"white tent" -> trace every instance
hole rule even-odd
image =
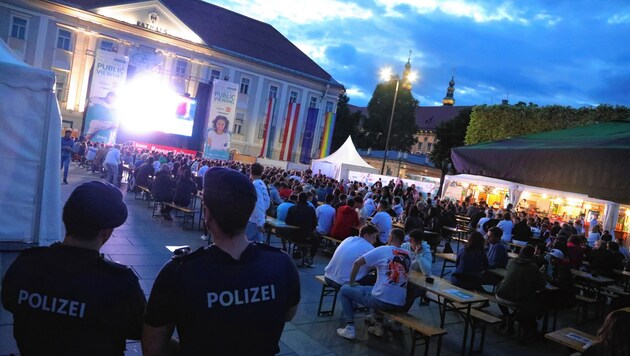
[[[55,76],[53,72],[34,68],[29,66],[15,56],[5,42],[0,39],[0,123],[1,127],[0,150],[2,154],[3,172],[0,182],[0,242],[4,246],[22,246],[27,244],[46,245],[59,240],[61,233],[60,168],[61,119],[54,91]]]
[[[338,180],[348,178],[348,174],[349,170],[368,173],[378,173],[378,170],[373,167],[363,160],[357,151],[350,136],[349,136],[343,145],[338,150],[326,157],[312,161],[311,168],[314,174],[320,173]]]

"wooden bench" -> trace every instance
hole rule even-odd
[[[176,210],[176,218],[177,216],[177,212],[182,212],[183,214],[183,230],[186,230],[186,226],[188,221],[190,224],[190,229],[192,230],[194,229],[195,211],[192,209],[188,207],[182,207],[172,203],[164,202],[163,205],[166,206],[170,207],[175,210]]]
[[[153,207],[151,205],[153,201],[153,197],[149,188],[144,186],[136,185],[137,188],[140,189],[140,192],[135,192],[134,195],[134,199],[138,200],[137,199],[138,193],[142,193],[142,198],[144,199],[145,195],[148,199],[148,206],[149,208]]]
[[[587,320],[588,312],[588,305],[596,305],[600,302],[597,299],[589,297],[579,294],[578,294],[574,297],[576,298],[577,306],[576,323],[580,323],[580,311],[582,311],[582,318],[581,322]]]
[[[441,347],[442,336],[447,334],[447,330],[437,327],[431,326],[426,324],[419,318],[404,312],[394,312],[382,311],[378,311],[391,320],[395,321],[410,329],[411,331],[411,350],[410,355],[414,355],[416,346],[426,345],[424,355],[429,355],[429,345],[431,337],[438,337],[438,346],[436,355],[439,355]],[[424,341],[421,343],[417,343],[420,341]]]
[[[480,307],[473,306],[470,312],[470,323],[472,331],[471,333],[470,348],[470,353],[477,352],[482,352],[484,346],[486,330],[487,325],[492,325],[500,323],[502,319],[478,309]],[[483,293],[476,291],[474,292],[483,296],[492,302],[498,304],[496,297],[487,293]],[[478,349],[474,351],[475,335],[477,334],[481,334],[480,344]],[[458,309],[464,309],[468,307],[465,304],[453,303],[453,306]]]
[[[320,296],[318,308],[317,313],[318,316],[333,316],[335,308],[337,297],[338,291],[340,290],[327,284],[324,275],[316,275],[315,279],[321,283],[322,283],[322,288]],[[331,309],[323,311],[322,308],[323,301],[325,297],[333,297]]]

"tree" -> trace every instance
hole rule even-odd
[[[342,91],[339,96],[337,108],[336,117],[333,134],[330,152],[335,152],[344,143],[348,136],[352,136],[354,141],[359,133],[358,129],[361,117],[361,112],[359,111],[352,113],[347,105],[350,99],[347,95],[345,91]]]
[[[433,163],[435,163],[436,167],[442,167],[443,162],[448,158],[450,159],[451,149],[455,147],[464,146],[466,134],[470,120],[472,109],[464,109],[453,119],[439,124],[436,128],[436,137],[437,141],[434,145],[432,150],[429,155]]]
[[[364,122],[362,139],[357,140],[357,145],[362,148],[370,148],[378,150],[384,150],[386,142],[396,84],[396,80],[390,80],[389,82],[378,84],[368,105],[368,116]],[[409,151],[416,141],[414,137],[418,130],[415,119],[415,112],[419,102],[413,98],[410,89],[405,89],[401,83],[398,93],[389,143],[389,150]]]

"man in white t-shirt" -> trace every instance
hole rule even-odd
[[[107,152],[103,163],[107,170],[107,180],[108,182],[117,186],[120,186],[119,177],[119,166],[122,162],[122,159],[120,150],[121,146],[117,144],[110,148]]]
[[[340,288],[349,282],[352,265],[356,260],[368,252],[374,249],[373,244],[377,241],[379,231],[372,225],[366,225],[360,229],[359,236],[352,236],[345,238],[335,251],[329,263],[325,268],[325,279],[327,284],[336,288]],[[354,280],[361,285],[374,285],[374,280],[373,276],[369,274],[370,270],[366,264],[359,268]]]
[[[410,253],[400,247],[404,240],[404,231],[400,229],[394,229],[390,232],[387,246],[382,246],[368,252],[353,263],[349,282],[340,289],[339,296],[342,306],[346,327],[337,329],[338,335],[348,339],[356,339],[356,334],[354,323],[354,302],[369,308],[381,310],[401,310],[405,308],[409,272],[411,263]],[[377,280],[373,287],[367,286],[361,286],[355,281],[359,271],[364,264],[370,268],[376,268],[377,274]],[[368,332],[380,337],[384,333],[382,321],[383,316],[376,313],[376,324],[368,328]]]
[[[375,225],[380,232],[378,245],[385,245],[388,240],[388,236],[392,227],[392,219],[390,215],[386,212],[389,208],[389,204],[386,199],[381,199],[378,205],[377,212],[372,219],[371,223]]]
[[[481,218],[478,222],[476,228],[483,236],[484,234],[485,236],[486,232],[483,227],[483,225],[491,219],[493,218],[494,214],[493,210],[492,209],[488,209],[487,212],[486,217]]]

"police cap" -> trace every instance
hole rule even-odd
[[[117,187],[109,183],[98,181],[92,181],[83,184],[76,188],[72,193],[66,203],[63,210],[63,221],[67,230],[75,230],[75,229],[96,231],[104,229],[115,228],[121,225],[126,221],[128,214],[127,207],[123,200],[122,194]]]

